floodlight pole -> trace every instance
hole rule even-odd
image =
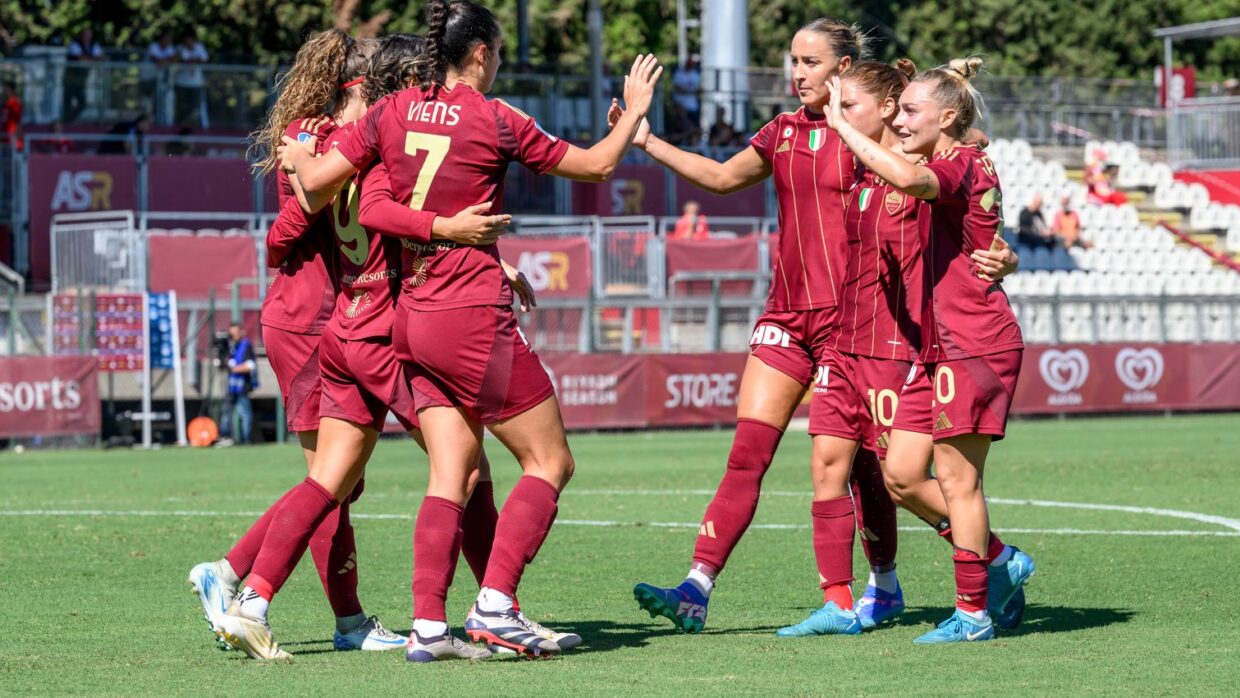
[[[604,121],[603,116],[605,108],[602,41],[603,19],[600,0],[589,0],[587,11],[588,38],[590,46],[590,108],[592,137],[596,141],[604,136]]]

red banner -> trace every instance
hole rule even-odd
[[[184,236],[152,235],[148,237],[149,289],[156,292],[175,291],[181,299],[207,298],[211,289],[215,289],[217,299],[227,299],[234,279],[255,277],[257,273],[257,253],[254,240],[248,236]],[[241,287],[241,298],[258,298],[255,284],[246,284]]]
[[[687,201],[695,201],[699,203],[702,211],[707,217],[718,216],[761,217],[766,215],[765,184],[760,184],[726,195],[717,195],[698,188],[682,179],[677,179],[675,187],[675,211],[680,212]]]
[[[182,157],[154,157],[148,160],[148,197],[151,211],[191,211],[248,212],[253,210],[254,189],[250,166],[245,160],[226,158],[186,156]]]
[[[47,436],[98,433],[101,426],[101,414],[97,376],[97,362],[93,356],[76,357],[36,357],[0,358],[0,437]]]
[[[758,236],[731,239],[680,240],[666,239],[666,266],[669,282],[668,291],[680,295],[710,293],[711,281],[679,282],[673,290],[669,280],[678,272],[759,271]],[[724,295],[750,295],[753,289],[753,282],[743,281],[721,282],[721,290]]]
[[[1240,346],[1231,344],[1109,344],[1105,345],[1039,346],[1026,349],[1022,372],[1012,409],[1016,414],[1236,409],[1240,407]]]
[[[648,356],[646,385],[646,417],[649,425],[660,426],[730,424],[735,422],[741,375],[747,358],[746,354],[669,354]]]
[[[552,380],[566,425],[570,429],[586,429],[634,426],[633,421],[642,418],[644,410],[644,387],[643,374],[646,363],[645,357],[639,355],[575,354],[551,354],[543,357],[542,361]]]
[[[137,209],[137,169],[135,160],[127,155],[121,156],[71,155],[31,153],[29,161],[28,203],[31,277],[33,290],[41,290],[50,286],[51,263],[50,222],[53,215],[58,213]]]
[[[1181,170],[1173,174],[1176,180],[1189,183],[1199,183],[1206,187],[1211,201],[1220,203],[1240,205],[1240,170],[1221,170],[1203,171]]]
[[[639,215],[664,216],[668,211],[667,189],[664,168],[657,165],[620,165],[608,182],[599,184],[572,182],[573,211],[575,215],[620,216]]]
[[[540,298],[583,298],[589,295],[592,277],[592,261],[590,240],[586,237],[523,237],[518,234],[502,237],[499,243],[501,257],[522,272]]]

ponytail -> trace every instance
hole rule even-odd
[[[500,27],[493,13],[485,7],[466,0],[430,0],[426,6],[426,17],[427,29],[424,56],[418,66],[418,74],[426,83],[441,86],[449,70],[462,68],[466,58],[480,42],[494,49],[500,36]]]
[[[850,57],[854,62],[869,56],[869,38],[859,25],[849,23],[839,19],[828,17],[822,17],[812,21],[801,27],[799,31],[812,31],[825,37],[831,45],[832,52],[839,58]]]

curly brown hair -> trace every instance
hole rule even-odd
[[[251,134],[251,151],[256,157],[255,167],[265,173],[272,171],[277,163],[276,152],[286,128],[297,119],[313,117],[328,113],[342,95],[341,84],[362,74],[365,63],[357,42],[338,28],[312,34],[298,51],[292,67],[277,80],[276,88],[280,95],[268,112],[265,123]]]

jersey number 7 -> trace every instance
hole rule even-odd
[[[425,160],[418,173],[409,205],[414,210],[422,210],[430,187],[438,171],[446,158],[451,145],[451,137],[449,136],[411,132],[406,134],[405,153],[415,157],[420,150],[427,153]]]

